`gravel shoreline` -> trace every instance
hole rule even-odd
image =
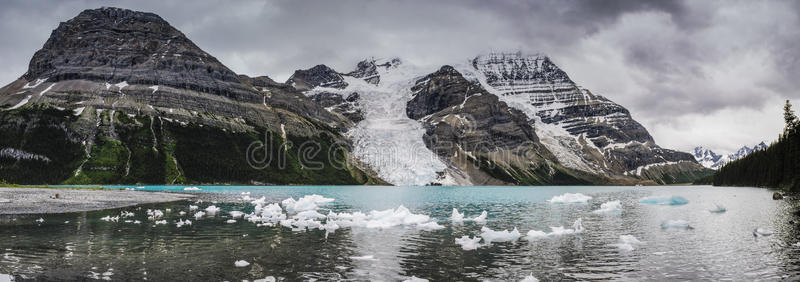
[[[177,193],[136,191],[104,190],[72,189],[24,188],[6,188],[0,187],[0,214],[45,214],[90,211],[126,207],[142,204],[167,202],[191,199],[197,197],[191,194]]]

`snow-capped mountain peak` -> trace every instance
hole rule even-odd
[[[692,153],[696,160],[702,165],[708,168],[714,169],[718,169],[731,161],[739,159],[755,151],[765,149],[769,146],[763,141],[753,147],[745,146],[742,147],[734,153],[725,155],[718,154],[709,149],[707,149],[701,146],[695,147]]]

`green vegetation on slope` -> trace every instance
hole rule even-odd
[[[784,132],[780,137],[778,141],[772,144],[766,149],[753,152],[743,158],[731,162],[720,168],[712,178],[705,180],[719,186],[750,186],[780,188],[793,191],[800,191],[800,123],[791,109],[791,105],[787,101],[784,114],[786,125]]]

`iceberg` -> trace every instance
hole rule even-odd
[[[421,278],[419,278],[415,276],[411,276],[411,277],[405,280],[402,281],[405,282],[428,282],[429,280]]]
[[[652,197],[648,197],[640,199],[640,203],[644,204],[661,205],[669,205],[673,206],[680,205],[686,205],[689,201],[683,197],[677,196],[654,196]]]
[[[189,210],[192,211],[197,210],[199,207],[195,205],[189,205]]]
[[[254,282],[275,282],[277,281],[275,277],[271,276],[267,276],[267,277],[260,279],[256,279],[252,281]]]
[[[189,220],[184,221],[184,220],[181,219],[175,223],[177,228],[179,228],[185,225],[190,225],[193,223]]]
[[[644,243],[640,241],[632,235],[621,235],[619,238],[618,243],[612,244],[609,245],[612,246],[617,247],[620,251],[627,252],[635,250],[634,245],[639,245]]]
[[[194,217],[198,220],[204,216],[206,215],[206,213],[202,211],[198,211],[198,212],[194,214]]]
[[[243,212],[239,211],[230,211],[229,214],[230,214],[232,218],[239,218],[243,216],[244,214]]]
[[[684,220],[669,220],[662,222],[661,226],[663,230],[664,229],[692,229],[694,228],[690,226],[688,221]]]
[[[614,200],[616,201],[611,201],[601,204],[601,205],[600,209],[593,211],[593,213],[612,213],[617,214],[621,212],[622,208],[621,202],[618,200]]]
[[[226,221],[226,223],[231,224],[236,223],[237,221],[233,219],[230,219]]]
[[[120,217],[118,216],[114,217],[108,216],[104,216],[106,217],[101,218],[101,220],[109,222],[118,222],[118,221]]]
[[[561,195],[555,196],[548,201],[548,202],[556,204],[582,203],[587,203],[593,197],[578,193],[566,193]]]
[[[453,208],[451,216],[451,218],[450,218],[452,223],[457,224],[462,223],[464,220],[464,214],[459,212],[456,208]]]
[[[249,265],[250,265],[250,263],[244,260],[238,260],[234,262],[234,265],[237,267],[245,267]]]
[[[493,242],[510,242],[517,241],[521,236],[520,232],[518,231],[516,227],[511,231],[506,230],[500,231],[496,231],[484,226],[481,228],[481,232],[480,236],[484,241],[487,245]]]
[[[715,207],[709,210],[709,212],[714,213],[718,213],[716,214],[723,213],[724,213],[728,210],[723,206],[718,204],[714,204]]]
[[[148,209],[146,212],[148,216],[148,220],[156,220],[162,217],[163,217],[164,213],[160,210],[154,210]]]
[[[522,279],[520,282],[539,282],[539,280],[533,276],[532,272],[531,274],[530,274]]]
[[[314,194],[312,195],[307,195],[295,201],[293,198],[289,198],[282,201],[282,205],[285,207],[288,212],[298,212],[312,210],[316,210],[319,205],[326,204],[335,200],[331,198],[326,198],[319,195]]]
[[[481,211],[483,212],[477,217],[471,220],[477,223],[482,224],[486,222],[486,219],[488,215],[489,214],[485,211]]]
[[[220,208],[215,207],[217,206],[211,205],[213,206],[210,206],[205,209],[206,213],[210,216],[214,216],[216,213],[220,211]]]
[[[767,237],[773,235],[773,233],[772,231],[765,228],[758,227],[753,231],[753,235],[756,237]]]
[[[186,187],[182,190],[187,191],[198,191],[203,190],[197,187]]]
[[[468,236],[463,236],[455,239],[455,243],[459,245],[460,245],[463,250],[474,250],[480,247],[481,246],[479,242],[481,241],[481,237],[475,237],[471,238]]]

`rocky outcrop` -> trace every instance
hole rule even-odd
[[[401,60],[398,58],[393,58],[389,60],[376,60],[375,58],[371,58],[362,61],[358,63],[355,70],[347,74],[349,76],[365,80],[369,83],[377,85],[380,81],[379,71],[384,71],[389,69],[394,68],[401,64]]]
[[[341,89],[346,88],[347,84],[341,75],[332,69],[324,65],[318,65],[306,70],[296,70],[292,76],[287,80],[286,84],[290,85],[298,90],[303,91],[309,90],[318,87],[332,88]]]

